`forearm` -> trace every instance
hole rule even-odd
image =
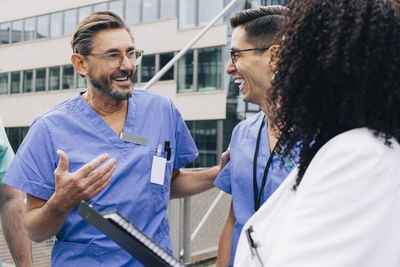
[[[209,189],[214,186],[214,182],[220,170],[220,166],[215,166],[208,169],[199,171],[184,171],[178,170],[176,176],[172,178],[171,187],[171,198],[177,198],[186,197],[200,193]]]
[[[0,193],[2,197],[0,208],[2,230],[10,252],[17,267],[24,266],[33,266],[32,259],[32,255],[31,242],[23,226],[23,218],[25,210],[22,193],[6,185],[1,185],[2,189]]]
[[[219,267],[224,267],[229,266],[230,262],[231,254],[232,235],[227,234],[226,232],[227,232],[225,228],[224,228],[219,240],[218,247],[217,261],[216,266]],[[232,234],[232,233],[233,232],[229,233]]]
[[[52,198],[47,201],[36,199],[43,203],[39,207],[33,208],[28,211],[25,217],[24,223],[28,234],[31,239],[36,242],[41,242],[52,237],[59,232],[65,219],[70,211],[61,211],[54,202]]]
[[[232,202],[231,205],[230,210],[228,216],[228,217],[221,232],[221,233],[218,245],[217,263],[216,266],[219,267],[224,267],[229,266],[231,257],[232,237],[233,229],[235,221],[235,219],[233,213]]]

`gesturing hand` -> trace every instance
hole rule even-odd
[[[68,158],[65,152],[59,149],[57,153],[60,157],[59,164],[54,172],[55,178],[55,192],[51,198],[51,206],[55,207],[61,212],[65,214],[72,210],[75,206],[79,204],[81,200],[89,200],[95,196],[108,185],[111,179],[112,175],[116,168],[115,164],[116,160],[115,159],[111,159],[98,169],[95,169],[108,159],[108,154],[103,154],[94,159],[73,173],[68,172]]]

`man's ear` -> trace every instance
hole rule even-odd
[[[279,45],[272,45],[269,49],[269,61],[270,59],[269,63],[273,72],[275,73],[276,69],[277,69],[277,65],[279,58],[278,54],[280,47]]]
[[[82,55],[73,53],[71,57],[71,61],[74,67],[75,71],[79,74],[83,76],[86,76],[88,72],[87,67],[87,63]]]

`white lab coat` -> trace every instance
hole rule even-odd
[[[265,204],[246,222],[240,237],[234,266],[297,267],[400,267],[400,145],[393,139],[391,148],[385,145],[383,140],[375,137],[371,131],[365,128],[360,128],[343,133],[333,138],[320,149],[310,164],[296,192],[292,190],[297,174],[297,170],[292,171],[286,179]],[[251,225],[253,229],[252,237],[255,242],[262,264],[251,253],[248,241],[244,232]]]

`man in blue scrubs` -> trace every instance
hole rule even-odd
[[[282,37],[277,35],[280,26],[284,20],[283,13],[285,8],[281,6],[267,6],[254,9],[242,10],[230,19],[233,30],[231,44],[231,60],[227,63],[226,72],[233,77],[235,83],[239,83],[239,89],[242,94],[244,101],[259,105],[262,111],[238,124],[232,134],[230,146],[230,161],[221,172],[215,182],[216,186],[227,193],[232,195],[232,201],[228,217],[221,234],[219,244],[217,266],[232,266],[238,241],[243,225],[270,196],[286,177],[295,165],[292,159],[284,159],[285,164],[282,164],[275,147],[277,140],[268,118],[268,108],[266,93],[271,86],[278,59],[279,41]]]
[[[28,193],[25,225],[32,240],[39,242],[56,235],[56,239],[52,253],[52,266],[143,266],[77,214],[80,200],[85,200],[99,211],[116,209],[157,243],[172,254],[172,249],[166,210],[170,198],[186,196],[201,192],[211,187],[220,167],[215,167],[202,172],[190,173],[180,172],[179,168],[194,160],[198,154],[195,144],[179,112],[168,97],[148,91],[132,90],[135,73],[143,52],[135,47],[129,29],[118,15],[109,11],[92,13],[78,25],[72,37],[71,45],[73,50],[71,60],[76,72],[85,77],[88,87],[86,91],[56,106],[37,118],[33,123],[5,177],[6,183]]]

